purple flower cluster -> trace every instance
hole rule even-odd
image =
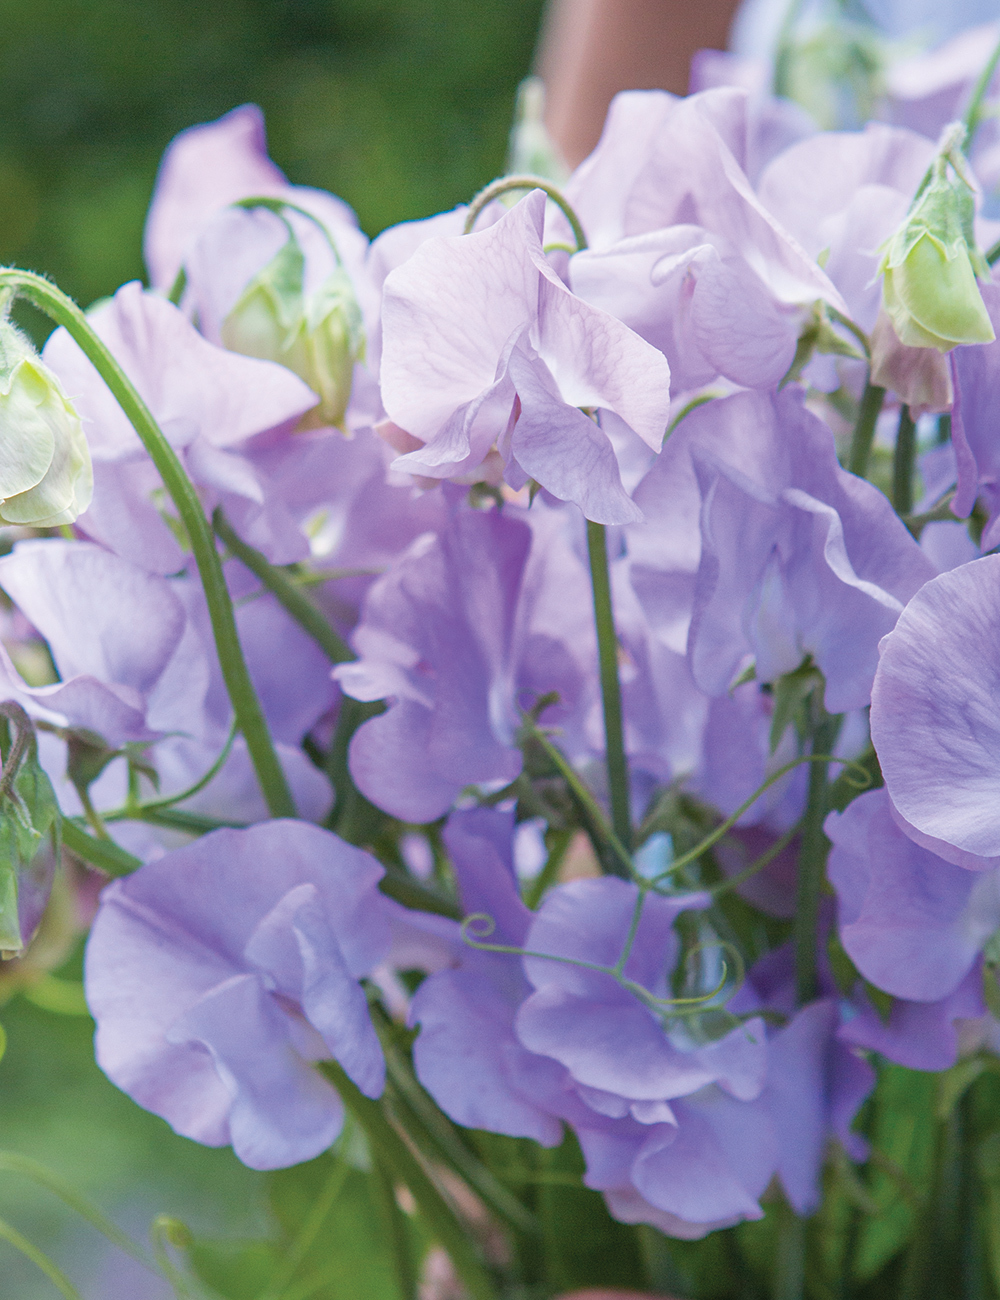
[[[248,106],[176,139],[162,165],[145,238],[152,289],[129,283],[86,317],[150,410],[209,517],[217,509],[258,561],[222,554],[248,673],[299,818],[271,819],[234,713],[189,535],[138,435],[83,348],[60,328],[43,356],[80,415],[93,460],[93,499],[68,536],[23,534],[0,562],[0,584],[14,608],[0,653],[3,695],[29,712],[64,816],[136,855],[144,865],[106,887],[88,944],[86,983],[102,1069],[181,1133],[268,1169],[312,1158],[331,1144],[343,1123],[342,1101],[315,1063],[334,1059],[365,1096],[380,1097],[386,1070],[369,998],[415,1027],[413,1066],[424,1088],[456,1123],[555,1146],[570,1129],[613,1216],[688,1238],[759,1215],[773,1179],[800,1215],[814,1211],[830,1144],[864,1160],[867,1143],[851,1127],[884,1059],[931,1071],[954,1064],[961,1043],[1000,1043],[981,990],[1000,925],[1000,557],[999,343],[915,347],[899,338],[899,301],[933,310],[933,282],[884,300],[879,261],[934,167],[958,190],[967,167],[935,142],[953,110],[899,97],[893,123],[821,133],[787,103],[721,84],[683,99],[652,90],[618,95],[599,145],[558,195],[525,187],[367,239],[339,199],[290,184],[266,156],[260,112]],[[436,878],[414,860],[406,901],[433,894],[466,920],[432,918],[388,898],[415,828],[435,823]],[[348,844],[340,763],[382,820]],[[608,662],[618,670],[628,780],[617,788]],[[288,587],[354,651],[336,667]],[[769,947],[738,932],[730,891],[768,919]],[[601,547],[606,547],[614,645],[595,620]],[[545,832],[547,865],[522,861],[525,823]],[[974,306],[1000,325],[1000,286],[983,282]],[[986,249],[1000,230],[977,209],[972,234]],[[421,973],[411,998],[397,972]]]

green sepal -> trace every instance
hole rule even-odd
[[[769,742],[771,755],[776,752],[789,726],[794,725],[801,739],[805,737],[809,722],[807,706],[810,698],[817,689],[822,693],[824,685],[823,675],[808,656],[796,670],[782,675],[772,686],[773,711]]]

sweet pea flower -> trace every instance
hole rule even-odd
[[[337,668],[334,675],[346,694],[362,700],[388,699],[388,711],[362,724],[350,744],[349,761],[353,779],[368,799],[403,820],[426,823],[444,814],[467,785],[500,788],[516,778],[523,762],[516,742],[521,710],[554,690],[559,699],[543,713],[543,722],[562,725],[572,757],[589,752],[582,728],[590,702],[585,675],[596,659],[587,571],[566,538],[566,512],[536,507],[531,512],[458,510],[445,531],[418,539],[370,589],[353,642],[360,660]]]
[[[141,1105],[166,1119],[176,1132],[210,1146],[232,1145],[237,1156],[253,1169],[275,1169],[313,1158],[333,1143],[343,1124],[343,1107],[334,1090],[310,1064],[334,1057],[365,1095],[379,1097],[384,1084],[384,1059],[358,980],[372,971],[389,949],[389,927],[376,886],[382,872],[375,860],[332,834],[303,823],[278,820],[244,830],[220,829],[107,887],[87,945],[85,983],[88,1004],[97,1023],[96,1056],[107,1076]]]
[[[518,898],[511,858],[512,815],[495,809],[453,813],[445,832],[465,909],[495,923],[487,941],[527,951],[525,957],[457,945],[453,964],[426,978],[412,1001],[411,1020],[421,1026],[413,1057],[422,1083],[456,1122],[555,1145],[563,1122],[571,1124],[586,1158],[585,1184],[603,1192],[611,1214],[625,1222],[644,1222],[687,1240],[746,1218],[761,1218],[758,1199],[776,1172],[799,1213],[810,1213],[817,1203],[819,1172],[827,1137],[835,1133],[859,1159],[865,1148],[848,1125],[874,1080],[871,1068],[837,1038],[839,1019],[834,1001],[827,997],[795,1013],[792,968],[787,952],[754,968],[745,987],[730,1004],[746,1021],[721,1039],[700,1046],[665,1028],[633,994],[575,961],[613,964],[621,954],[633,913],[636,887],[609,877],[554,886],[534,916]],[[685,906],[703,907],[704,895],[648,899],[627,970],[650,989],[661,988],[677,950],[670,920]],[[756,1013],[767,1007],[789,1017],[787,1026],[769,1034]]]
[[[669,368],[664,357],[615,318],[575,297],[549,267],[541,246],[546,196],[535,190],[490,228],[470,235],[429,239],[386,278],[383,293],[381,382],[383,402],[390,419],[420,444],[395,462],[396,468],[433,478],[445,478],[475,470],[496,446],[508,481],[518,489],[531,477],[561,500],[573,501],[596,522],[617,523],[638,519],[640,513],[624,492],[612,446],[598,423],[578,407],[613,411],[655,451],[660,447],[669,413]]]
[[[957,516],[967,517],[980,497],[989,513],[981,539],[982,550],[990,550],[1000,542],[1000,453],[991,416],[1000,386],[1000,340],[989,344],[956,348],[951,357],[957,398],[952,419],[957,484],[952,509]],[[1000,286],[991,283],[981,286],[982,299],[992,322],[1000,322]]]
[[[976,873],[949,863],[912,841],[898,825],[886,789],[869,791],[854,800],[843,813],[830,813],[824,827],[833,844],[827,872],[839,899],[839,932],[842,944],[862,975],[881,990],[911,1001],[934,1002],[954,993],[972,970],[984,944],[1000,927],[1000,874],[995,870]]]
[[[892,628],[905,603],[934,572],[931,564],[878,489],[840,468],[831,430],[804,407],[802,394],[791,387],[775,394],[743,393],[708,402],[687,415],[634,495],[652,521],[630,530],[642,554],[640,601],[654,600],[658,585],[676,583],[676,570],[696,573],[687,648],[695,680],[709,695],[723,694],[752,656],[758,681],[769,682],[797,667],[810,653],[826,678],[826,701],[831,713],[866,707],[876,666],[878,639]],[[667,559],[662,568],[652,568],[658,550]]]
[[[822,299],[846,314],[847,306],[828,277],[757,198],[741,164],[747,146],[748,98],[744,90],[712,89],[680,101],[664,92],[624,92],[613,102],[600,144],[573,176],[566,191],[589,233],[592,248],[571,258],[570,277],[574,291],[623,320],[665,353],[674,370],[674,388],[682,391],[704,385],[721,375],[743,386],[767,388],[777,385],[791,365],[800,333],[816,300]]]
[[[361,256],[367,243],[350,208],[334,196],[315,189],[291,186],[282,172],[268,157],[262,111],[249,103],[235,109],[215,121],[186,129],[171,142],[162,159],[145,229],[144,253],[153,287],[168,292],[197,240],[218,213],[245,199],[259,197],[290,201],[311,210],[318,219],[339,232],[352,231]]]
[[[316,396],[292,372],[274,363],[237,355],[207,343],[170,302],[132,282],[91,313],[90,322],[131,379],[196,483],[205,486],[218,501],[242,497],[262,506],[265,502],[264,487],[252,464],[236,448],[257,434],[290,426],[316,403]],[[73,397],[84,423],[95,466],[95,492],[92,504],[78,525],[87,535],[158,573],[172,573],[183,567],[183,550],[151,499],[162,485],[129,421],[102,379],[67,332],[60,328],[49,338],[42,356]]]
[[[131,742],[142,747],[143,760],[159,773],[159,797],[182,792],[209,770],[225,743],[232,712],[221,685],[203,600],[191,581],[158,577],[95,545],[54,539],[19,542],[11,555],[0,560],[0,585],[46,641],[62,683],[40,688],[27,688],[3,652],[0,661],[4,698],[16,698],[31,715],[55,727],[100,738],[112,752]],[[287,727],[312,723],[332,698],[324,660],[317,678],[302,633],[262,602],[253,602],[238,613],[248,659],[266,711],[277,724],[278,754],[302,815],[319,820],[330,807],[329,784],[297,746],[301,736]],[[257,821],[268,815],[243,740],[238,738],[220,774],[187,808],[227,819]],[[67,740],[49,731],[39,734],[40,755],[67,816],[82,812],[78,794],[67,777]],[[125,763],[112,761],[91,786],[92,800],[99,810],[118,808],[127,790]],[[150,828],[115,822],[114,835],[142,857],[159,851],[160,839]],[[281,645],[285,676],[279,683],[268,677],[276,645]],[[309,694],[307,715],[294,692],[305,689]]]
[[[821,132],[794,144],[776,156],[763,171],[757,186],[757,197],[812,257],[823,257],[824,270],[845,299],[851,319],[868,332],[874,327],[882,295],[876,277],[879,246],[892,235],[906,214],[913,197],[934,156],[934,146],[916,132],[869,122],[862,131]]]
[[[996,638],[1000,629],[1000,557],[991,554],[937,576],[916,593],[883,643],[872,695],[871,730],[891,801],[907,824],[906,833],[950,862],[978,870],[995,867],[1000,859],[1000,822],[993,793],[1000,764],[1000,731],[996,719],[997,667]]]

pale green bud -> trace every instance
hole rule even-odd
[[[47,527],[72,523],[90,505],[93,484],[90,454],[79,417],[56,378],[20,332],[6,320],[0,320],[0,522],[24,526]]]
[[[883,274],[883,303],[900,341],[910,347],[934,348],[944,353],[961,344],[981,344],[993,341],[995,334],[977,283],[977,275],[987,278],[990,272],[977,248],[973,232],[974,195],[957,148],[958,142],[953,137],[934,163],[931,178],[914,203],[904,222],[886,245],[878,268]],[[947,163],[952,165],[955,174],[948,174]]]
[[[339,266],[311,295],[303,294],[304,256],[294,235],[265,267],[248,284],[221,326],[222,343],[233,351],[282,364],[301,377],[320,398],[318,405],[304,417],[304,427],[342,426],[351,391],[354,365],[364,353],[363,322],[349,277]]]
[[[0,871],[0,957],[18,956],[32,936],[23,932],[20,887],[39,853],[58,838],[59,808],[51,783],[39,762],[35,734],[30,719],[16,702],[8,701],[0,705]],[[29,924],[37,924],[37,914]],[[11,738],[12,723],[16,737]]]

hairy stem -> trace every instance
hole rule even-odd
[[[155,464],[189,538],[205,594],[221,670],[240,731],[244,736],[257,777],[272,817],[294,817],[297,811],[247,668],[237,630],[233,608],[212,531],[194,487],[178,457],[119,363],[95,331],[78,305],[42,276],[18,269],[0,268],[0,289],[9,288],[26,298],[71,335],[113,394]]]

